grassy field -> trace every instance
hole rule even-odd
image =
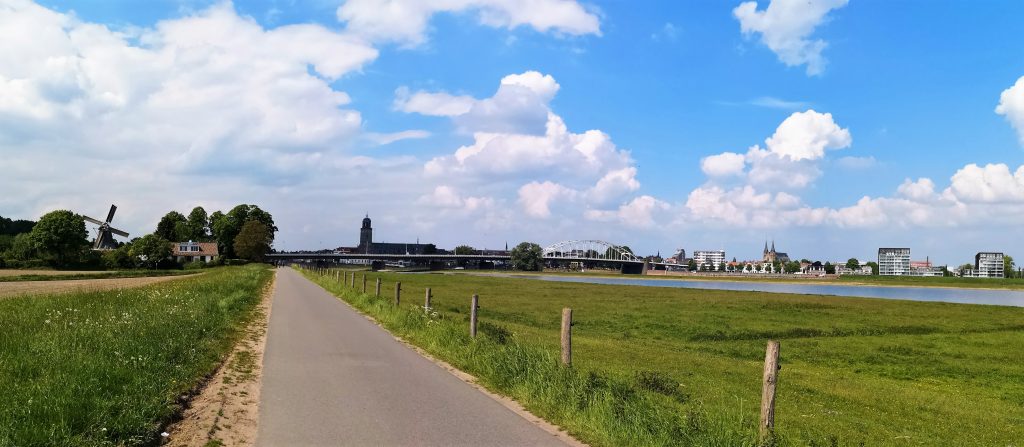
[[[531,410],[596,445],[752,445],[755,441],[765,343],[769,338],[782,341],[777,417],[778,445],[1024,446],[1024,309],[1020,308],[741,292],[580,284],[449,274],[369,274],[384,278],[386,299],[373,299],[348,292],[345,299],[381,320],[383,325],[436,355],[481,378],[489,387],[519,400]],[[574,308],[574,369],[567,373],[555,367],[561,308]],[[480,293],[482,340],[470,344],[464,334],[471,294]],[[414,305],[422,305],[423,287],[433,287],[436,317],[425,320]],[[398,310],[389,305],[395,279],[403,282],[403,305]],[[329,278],[319,280],[334,292],[343,289]]]
[[[78,273],[72,272],[62,272],[58,274],[49,273],[43,274],[38,273],[18,274],[11,271],[5,271],[6,274],[0,275],[0,282],[43,281],[56,281],[88,279],[126,278],[149,277],[172,276],[193,274],[201,272],[196,270],[122,270],[118,271]]]
[[[0,300],[0,417],[0,446],[71,446],[156,445],[160,428],[175,412],[179,396],[186,393],[208,374],[230,349],[243,324],[248,320],[273,272],[264,265],[212,269],[200,277],[171,281],[152,286],[115,291],[20,297]]]

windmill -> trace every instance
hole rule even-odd
[[[111,227],[110,223],[114,216],[117,207],[112,204],[109,212],[105,221],[101,221],[87,216],[82,216],[84,220],[98,225],[97,235],[93,245],[93,250],[111,250],[117,248],[117,244],[113,237],[113,233],[124,237],[129,237],[129,233]]]

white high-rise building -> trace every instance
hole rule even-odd
[[[886,276],[891,276],[908,275],[911,273],[910,248],[879,248],[878,253],[878,261],[879,275]]]
[[[1004,277],[1004,254],[997,252],[978,252],[975,257],[975,265],[974,276],[979,277],[996,278],[1000,278]]]
[[[725,262],[725,250],[695,250],[693,253],[693,258],[696,264],[703,266],[709,264],[716,270],[720,268],[721,264]]]

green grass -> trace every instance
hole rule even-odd
[[[755,442],[765,344],[768,339],[781,340],[781,368],[776,421],[779,445],[904,446],[965,445],[1024,446],[1024,314],[1022,308],[800,295],[566,283],[452,274],[369,274],[385,279],[384,300],[347,292],[342,297],[380,320],[388,329],[478,377],[490,388],[521,401],[526,407],[595,445],[748,445]],[[556,367],[561,308],[574,308],[574,367],[567,371]],[[482,339],[471,343],[465,335],[471,294],[480,293]],[[422,304],[424,287],[432,287],[437,318],[426,319],[413,306]],[[397,309],[390,305],[395,280],[403,281],[403,305]],[[327,278],[318,280],[336,293],[344,288]]]
[[[128,278],[173,276],[193,274],[202,272],[194,270],[123,270],[117,271],[91,273],[74,273],[54,275],[38,274],[32,274],[5,276],[0,276],[0,282],[37,281],[52,281],[71,280],[94,279]]]
[[[0,446],[73,446],[152,445],[158,442],[160,429],[178,410],[179,397],[187,393],[220,362],[231,348],[254,310],[273,272],[264,265],[211,269],[206,275],[143,287],[114,291],[19,297],[0,300]]]

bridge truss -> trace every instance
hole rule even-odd
[[[643,262],[642,258],[636,256],[626,248],[603,241],[597,240],[571,240],[557,243],[544,248],[543,255],[545,259],[583,260],[629,262]]]

